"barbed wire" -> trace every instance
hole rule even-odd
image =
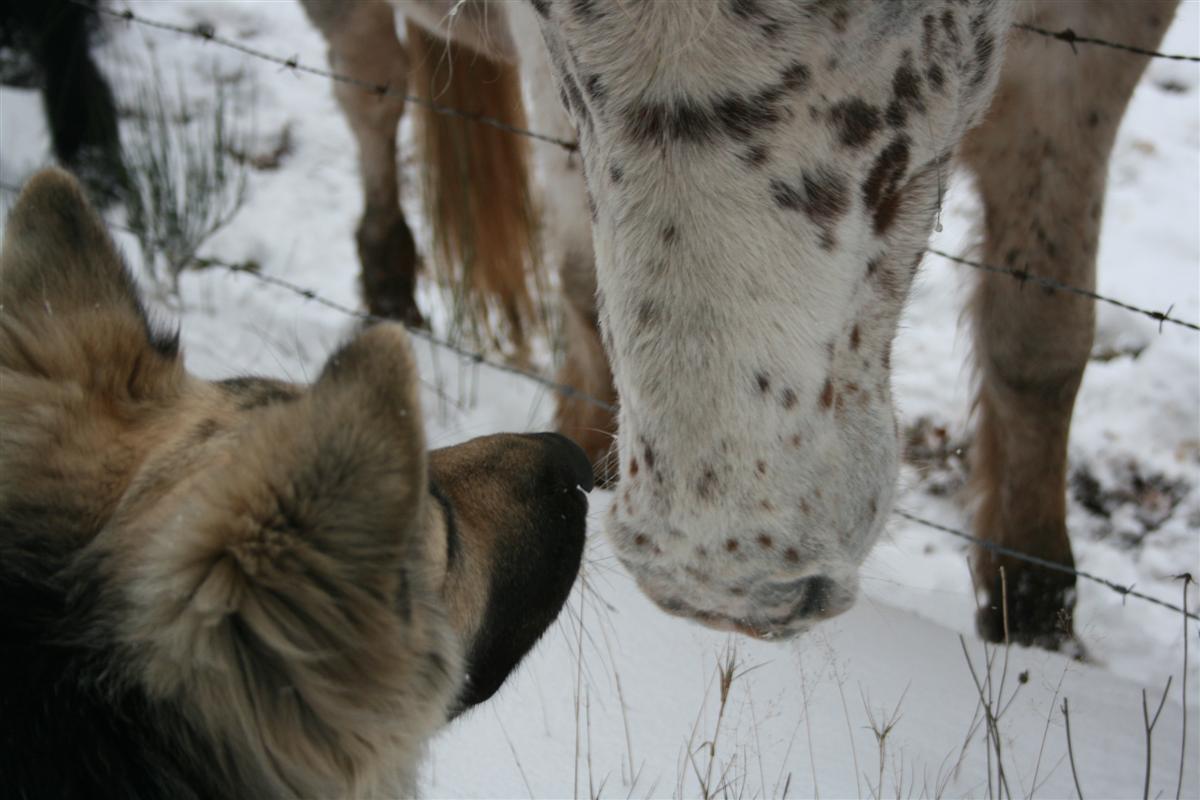
[[[82,0],[69,0],[72,4],[110,17],[211,42],[243,54],[300,72],[352,85],[379,95],[394,95],[427,107],[438,113],[459,117],[560,146],[572,152],[577,150],[577,143],[526,129],[516,127],[495,118],[442,105],[421,97],[393,90],[385,84],[377,84],[301,63],[297,57],[281,57],[218,35],[211,25],[184,26],[143,17],[128,9],[117,11],[94,6]],[[1160,331],[1165,322],[1200,332],[1200,325],[1170,316],[1171,307],[1162,312],[1143,308],[1047,277],[1020,270],[999,267],[948,253],[929,247],[927,251],[960,265],[995,274],[1005,274],[1021,282],[1032,281],[1044,287],[1076,294],[1145,316],[1159,323]],[[1014,27],[1063,41],[1074,47],[1075,43],[1095,44],[1155,57],[1177,60],[1200,61],[1200,57],[1174,55],[1145,50],[1131,46],[1078,35],[1071,29],[1055,32],[1018,22]]]
[[[1080,43],[1100,46],[1154,58],[1170,60],[1193,62],[1200,62],[1200,56],[1173,54],[1168,54],[1122,43],[1114,42],[1093,37],[1081,36],[1072,29],[1068,28],[1058,31],[1054,31],[1023,23],[1014,23],[1013,28],[1065,42],[1076,52],[1075,45]]]
[[[1086,297],[1096,301],[1103,302],[1125,310],[1146,316],[1159,323],[1160,331],[1163,323],[1170,323],[1195,331],[1200,331],[1200,326],[1195,323],[1170,316],[1173,305],[1164,312],[1158,312],[1136,306],[1113,298],[1098,294],[1094,291],[1065,284],[1055,279],[1038,275],[1027,270],[1020,270],[999,267],[951,254],[935,248],[926,248],[925,252],[931,253],[955,263],[973,268],[985,272],[1006,275],[1021,282],[1031,281],[1049,289],[1064,291]]]
[[[300,62],[297,56],[284,57],[258,49],[219,35],[211,24],[200,24],[190,27],[144,17],[127,8],[119,11],[96,6],[83,0],[68,0],[73,4],[97,14],[210,42],[260,60],[303,73],[354,86],[379,96],[395,96],[428,108],[436,113],[457,117],[558,146],[570,152],[578,151],[578,143],[555,136],[517,127],[497,118],[440,104],[426,98],[396,90],[386,84],[375,83]],[[1068,43],[1074,52],[1076,44],[1089,44],[1161,59],[1194,62],[1200,62],[1200,56],[1161,53],[1126,44],[1080,35],[1069,28],[1057,32],[1024,23],[1015,23],[1014,28]]]
[[[482,353],[471,350],[448,340],[440,338],[424,328],[405,324],[405,328],[414,337],[450,352],[467,361],[530,381],[570,399],[579,400],[611,413],[617,413],[617,407],[568,384],[561,383],[535,372],[488,358]],[[305,299],[367,323],[398,322],[393,319],[376,315],[346,306],[290,281],[264,273],[249,265],[203,257],[195,259],[200,267],[216,267],[232,273],[247,275],[259,282],[283,289]]]
[[[427,329],[405,323],[404,327],[414,337],[452,353],[464,360],[530,381],[570,399],[579,400],[611,413],[617,413],[617,407],[569,384],[564,384],[532,371],[491,359],[483,354],[437,336]],[[228,261],[220,258],[196,255],[191,261],[200,268],[218,268],[234,274],[246,275],[261,283],[283,289],[306,300],[369,324],[385,322],[396,323],[400,321],[353,308],[321,295],[313,290],[282,278],[264,273],[256,265]],[[137,236],[137,231],[123,224],[105,220],[107,227]],[[20,188],[0,181],[0,190],[19,195]]]
[[[83,0],[67,0],[71,3],[98,14],[151,28],[185,35],[222,46],[251,57],[301,73],[325,78],[337,82],[358,87],[377,96],[392,96],[428,108],[436,113],[480,123],[514,134],[556,145],[572,153],[579,148],[576,142],[518,127],[491,116],[439,104],[427,98],[394,89],[388,85],[375,83],[302,63],[297,56],[282,57],[218,35],[211,25],[204,24],[188,27],[139,16],[129,9],[118,11],[91,5]]]
[[[1182,607],[1138,591],[1131,586],[1126,586],[1100,576],[1032,555],[992,542],[980,538],[965,532],[918,516],[896,507],[892,513],[897,516],[938,531],[961,538],[976,545],[996,553],[1060,573],[1068,574],[1097,583],[1124,597],[1130,596],[1182,614],[1191,619],[1200,621],[1200,616]]]

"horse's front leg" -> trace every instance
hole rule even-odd
[[[984,261],[1092,290],[1108,160],[1116,130],[1147,59],[1082,45],[1076,55],[1058,41],[1014,30],[999,87],[987,120],[964,141],[963,158],[977,176],[985,207]],[[1068,436],[1073,405],[1093,342],[1094,311],[1091,300],[1004,275],[986,274],[980,277],[973,303],[976,360],[979,373],[977,434],[973,452],[974,481],[979,497],[974,526],[981,539],[1069,567],[1074,565],[1065,519]],[[1055,646],[1072,635],[1075,576],[978,548],[974,558],[975,579],[984,596],[976,621],[985,638]],[[1034,5],[1026,22],[1051,30],[1070,29],[1154,49],[1170,21],[1175,1],[1134,4],[1115,2],[1057,2]]]
[[[332,70],[372,86],[386,86],[391,91],[380,94],[349,83],[337,82],[334,91],[357,143],[365,198],[364,212],[356,232],[364,300],[371,313],[418,325],[423,320],[413,298],[419,261],[412,234],[399,207],[396,135],[405,104],[403,97],[408,81],[408,57],[396,34],[393,8],[385,3],[341,3],[334,0],[302,0],[306,12],[327,40]]]

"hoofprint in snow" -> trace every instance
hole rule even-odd
[[[973,599],[962,541],[897,518],[863,569],[864,594],[857,608],[795,643],[765,644],[716,634],[662,614],[644,599],[611,556],[598,530],[609,496],[596,492],[588,559],[567,610],[529,661],[495,700],[453,724],[433,744],[425,773],[429,796],[698,796],[804,796],[1001,794],[1063,796],[1075,794],[1062,706],[1067,699],[1076,777],[1085,796],[1136,796],[1143,792],[1146,758],[1142,688],[1152,716],[1168,676],[1174,680],[1153,734],[1150,795],[1176,796],[1183,732],[1183,620],[1176,614],[1081,580],[1076,625],[1090,658],[1086,665],[1040,651],[986,648],[972,636]],[[1200,336],[1101,304],[1095,355],[1078,398],[1072,434],[1070,524],[1078,567],[1177,604],[1183,600],[1178,573],[1200,574]],[[251,173],[246,206],[205,248],[206,255],[247,262],[345,305],[358,306],[353,232],[361,207],[354,146],[327,84],[202,42],[121,23],[111,25],[98,54],[120,97],[132,98],[152,62],[168,81],[187,80],[191,97],[203,97],[212,75],[244,74],[256,87],[255,128],[265,141],[291,126],[292,148],[278,168]],[[1156,60],[1135,96],[1114,149],[1100,258],[1099,292],[1192,321],[1200,318],[1200,66]],[[894,354],[896,390],[913,451],[899,507],[958,529],[969,529],[960,450],[969,448],[970,336],[959,320],[970,272],[930,255],[914,288]],[[211,270],[184,275],[180,321],[190,367],[207,378],[250,372],[306,381],[355,323],[344,315],[245,277]],[[419,343],[431,447],[499,430],[547,429],[553,400],[538,388]],[[221,35],[312,65],[324,65],[324,46],[295,3],[133,3],[136,13],[186,25],[207,22]],[[0,183],[13,187],[50,156],[40,103],[33,92],[0,89]],[[951,185],[934,247],[966,253],[979,215],[965,179]],[[1200,4],[1188,0],[1162,46],[1168,52],[1200,53]],[[1189,703],[1183,796],[1197,797],[1198,704]],[[1188,644],[1188,696],[1200,685],[1200,641],[1193,623]],[[979,706],[998,711],[999,757]],[[423,231],[418,199],[406,193],[406,211],[416,230]],[[426,286],[421,301],[439,324],[438,294]],[[132,238],[118,234],[129,259],[137,261]],[[730,677],[722,710],[722,666]],[[1200,606],[1195,584],[1188,605]]]

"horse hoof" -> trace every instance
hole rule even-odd
[[[986,601],[976,612],[976,627],[981,638],[994,643],[1013,643],[1067,653],[1075,651],[1083,652],[1075,637],[1073,629],[1073,611],[1075,600],[1074,576],[1037,568],[1013,570],[1006,577],[1006,585],[1002,587],[999,580],[987,591]]]

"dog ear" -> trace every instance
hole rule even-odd
[[[146,678],[153,693],[182,695],[213,737],[235,737],[287,791],[301,795],[338,794],[369,779],[371,769],[415,759],[422,740],[441,724],[460,675],[458,648],[422,559],[420,537],[430,534],[425,449],[412,359],[403,328],[382,324],[367,331],[330,358],[311,394],[255,412],[254,426],[180,503],[161,515],[162,530],[143,539],[134,555],[135,640],[150,656]]]
[[[96,389],[139,394],[157,393],[178,380],[178,333],[162,334],[151,327],[133,280],[122,261],[102,221],[84,195],[75,178],[60,169],[46,169],[29,179],[8,217],[0,265],[0,367],[54,379],[72,379]]]

